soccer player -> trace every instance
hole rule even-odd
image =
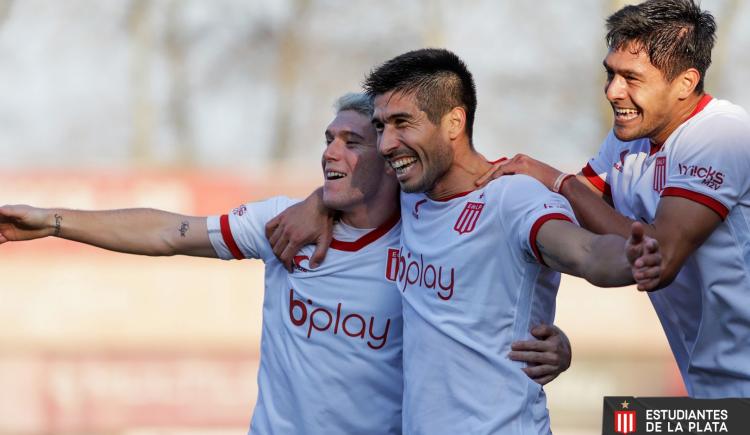
[[[365,80],[365,90],[376,99],[373,123],[378,132],[379,150],[396,173],[401,190],[402,232],[396,281],[403,298],[404,344],[404,432],[410,434],[546,434],[550,432],[544,389],[521,374],[522,364],[507,358],[512,342],[526,338],[532,325],[552,322],[560,271],[581,276],[600,286],[619,286],[633,283],[635,274],[641,288],[648,289],[658,277],[660,258],[655,241],[641,237],[642,227],[635,223],[628,242],[620,236],[597,236],[576,226],[574,213],[565,199],[529,176],[502,177],[479,189],[473,182],[492,166],[473,146],[471,133],[477,100],[472,76],[462,61],[448,50],[424,49],[402,54],[376,68]]]
[[[495,174],[520,173],[531,175],[552,189],[556,180],[567,180],[558,189],[570,202],[583,226],[596,233],[627,235],[631,222],[644,222],[646,234],[658,240],[665,264],[658,285],[662,290],[648,294],[666,334],[689,395],[697,398],[750,397],[750,217],[750,118],[743,109],[727,101],[713,98],[703,89],[717,27],[711,14],[702,10],[691,0],[652,0],[633,6],[626,6],[607,19],[607,43],[609,50],[603,62],[607,76],[605,92],[614,114],[614,126],[597,153],[576,177],[568,176],[551,167],[522,155],[516,156]]]
[[[322,192],[323,204],[342,213],[333,228],[333,240],[327,262],[314,270],[309,264],[312,246],[295,254],[291,273],[276,260],[263,233],[266,222],[295,201],[282,197],[244,205],[225,215],[206,217],[183,216],[162,211],[142,209],[91,212],[14,206],[0,206],[0,243],[56,236],[121,252],[145,255],[187,255],[231,259],[254,258],[265,261],[265,287],[260,364],[258,376],[259,393],[250,429],[251,434],[401,434],[402,415],[402,299],[394,284],[400,233],[397,181],[376,148],[376,133],[371,123],[372,99],[362,94],[350,94],[338,100],[336,117],[325,130],[326,146],[322,160],[325,181]],[[545,341],[536,343],[538,351],[526,354],[531,360],[545,362],[532,374],[551,379],[570,365],[570,353],[565,336],[553,327],[545,327]]]

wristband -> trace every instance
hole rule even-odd
[[[561,173],[554,182],[553,184],[552,191],[555,193],[560,193],[560,189],[561,190],[564,183],[566,181],[570,178],[575,176],[576,175],[572,174]]]

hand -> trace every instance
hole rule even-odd
[[[332,240],[333,217],[323,205],[320,197],[316,191],[304,201],[288,208],[267,223],[265,229],[266,236],[270,243],[274,253],[288,271],[292,272],[292,259],[304,245],[314,243],[316,247],[309,261],[310,267],[314,269],[324,260],[329,246]]]
[[[640,222],[633,222],[631,226],[631,233],[626,243],[626,254],[638,290],[643,291],[651,291],[656,290],[661,278],[662,268],[662,258],[657,240],[650,237],[646,236],[643,226]]]
[[[532,328],[531,333],[538,340],[517,341],[511,344],[512,351],[507,356],[514,361],[526,362],[529,366],[522,369],[530,378],[541,385],[545,385],[553,380],[561,373],[569,368],[572,356],[569,340],[562,330],[555,326],[542,324]]]
[[[11,241],[17,241],[30,240],[45,237],[54,234],[54,224],[50,222],[50,214],[48,210],[22,205],[5,205],[0,208],[0,244]]]
[[[482,186],[488,182],[498,178],[504,175],[519,174],[524,174],[532,177],[544,184],[547,188],[551,190],[556,179],[562,172],[548,165],[523,154],[518,154],[509,160],[503,160],[493,164],[492,168],[474,182],[478,186]]]

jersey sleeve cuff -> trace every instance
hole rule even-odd
[[[699,203],[709,208],[718,214],[724,221],[729,213],[729,209],[719,201],[705,194],[678,187],[667,187],[661,192],[661,197],[665,197],[669,196],[680,197]]]
[[[605,195],[611,197],[611,189],[608,183],[602,179],[592,167],[589,162],[582,170],[583,176],[596,188]]]
[[[573,220],[568,216],[562,213],[552,213],[541,216],[537,219],[532,226],[530,231],[529,240],[530,246],[534,255],[539,263],[547,267],[540,252],[537,245],[537,236],[539,231],[543,225],[545,223],[552,220],[564,220],[573,223]]]

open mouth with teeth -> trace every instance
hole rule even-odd
[[[629,121],[636,118],[640,115],[640,111],[634,108],[618,108],[614,108],[615,119],[618,121]]]
[[[346,174],[342,172],[328,170],[325,172],[325,176],[326,180],[335,180],[340,179],[346,177]]]
[[[391,167],[395,170],[397,175],[404,174],[412,165],[419,160],[415,157],[400,157],[389,161]]]

